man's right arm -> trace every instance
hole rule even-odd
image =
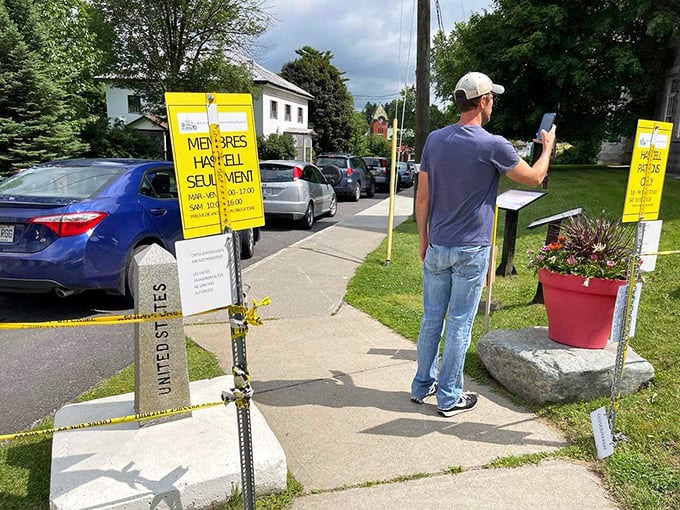
[[[421,261],[424,261],[425,255],[429,241],[428,229],[429,209],[429,194],[427,172],[421,168],[418,174],[418,185],[417,189],[415,209],[420,245],[420,255]]]
[[[556,126],[554,124],[549,132],[541,130],[541,140],[534,140],[534,143],[539,143],[543,145],[543,150],[538,160],[531,166],[525,160],[521,159],[515,167],[505,174],[507,177],[516,182],[534,187],[540,185],[543,181],[548,171],[550,159],[553,149],[555,141]]]

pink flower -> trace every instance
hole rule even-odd
[[[538,262],[542,262],[545,258],[545,256],[540,254],[536,256],[536,261]]]
[[[598,255],[594,254],[591,254],[589,257],[590,260],[597,261],[598,259]]]
[[[570,254],[566,261],[567,263],[568,264],[572,266],[576,265],[577,262],[575,256],[572,254],[571,256]]]
[[[607,260],[606,263],[607,267],[614,267],[616,264],[616,262],[611,260]]]

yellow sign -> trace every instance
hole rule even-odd
[[[214,94],[210,96],[217,108],[215,123],[211,125],[208,113],[208,95],[201,93],[166,93],[165,97],[174,158],[184,238],[188,239],[221,233],[226,225],[233,230],[242,230],[264,225],[264,217],[252,101],[252,96],[248,94]],[[218,190],[219,182],[225,183],[224,189]],[[214,140],[219,140],[219,146],[215,146]],[[216,177],[216,170],[222,170]]]
[[[654,220],[658,218],[665,173],[670,146],[673,124],[669,123],[640,119],[638,122],[624,205],[622,222],[635,222],[645,220]]]

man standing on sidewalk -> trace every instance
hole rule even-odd
[[[470,344],[472,323],[478,308],[488,264],[494,212],[500,174],[525,185],[539,186],[546,175],[555,139],[555,128],[541,132],[541,139],[533,142],[543,144],[542,154],[532,167],[521,159],[511,144],[503,137],[491,134],[482,127],[490,120],[494,101],[506,90],[482,73],[471,72],[459,79],[454,94],[456,104],[461,113],[459,122],[430,133],[423,148],[416,200],[416,214],[420,244],[420,256],[423,263],[423,310],[417,347],[417,371],[411,386],[411,401],[420,404],[430,395],[436,395],[438,414],[449,417],[474,408],[478,402],[475,394],[463,393],[463,371],[466,352]],[[445,316],[447,320],[441,363],[438,367],[439,348]]]

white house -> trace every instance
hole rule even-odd
[[[296,158],[306,161],[312,161],[312,130],[308,128],[309,108],[309,101],[314,99],[312,95],[251,60],[244,62],[250,69],[256,92],[253,96],[253,106],[256,134],[267,136],[273,133],[280,134],[290,134],[294,139],[297,151]],[[143,113],[144,101],[131,90],[114,87],[109,79],[104,78],[108,119],[111,123],[122,122],[143,132],[148,136],[162,144],[166,160],[171,157],[166,135],[168,127],[166,122],[156,116]]]

